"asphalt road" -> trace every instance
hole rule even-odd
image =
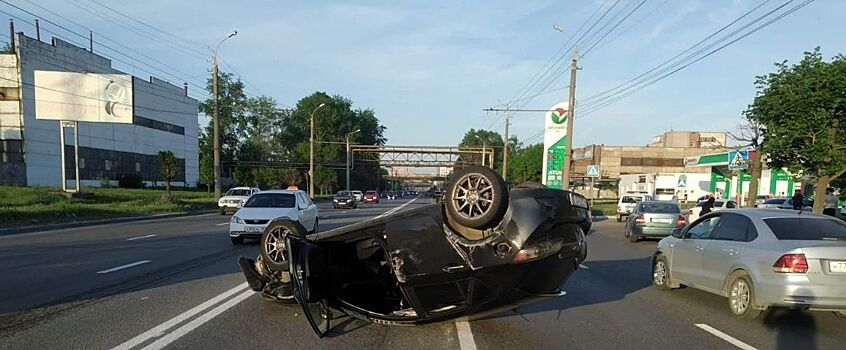
[[[783,349],[842,349],[846,336],[842,331],[846,322],[829,313],[772,311],[751,322],[730,318],[725,298],[688,288],[665,292],[649,287],[650,257],[656,242],[629,243],[622,235],[622,225],[612,221],[597,222],[588,238],[589,258],[563,287],[569,294],[554,300],[476,321],[454,321],[411,327],[382,326],[348,318],[337,319],[328,337],[318,340],[306,322],[298,305],[273,303],[248,290],[235,260],[240,255],[255,257],[259,248],[253,241],[241,246],[232,246],[226,234],[228,218],[215,214],[0,237],[0,349],[105,349],[212,348],[299,349],[332,348],[481,349],[618,349],[684,348],[689,349]],[[431,199],[421,198],[410,203],[408,198],[344,211],[321,208],[320,229],[326,230],[370,218],[391,210],[404,210],[431,203]]]

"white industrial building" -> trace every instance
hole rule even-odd
[[[37,81],[35,72],[62,72],[83,77],[108,75],[122,78],[130,100],[127,109],[131,114],[123,124],[117,123],[78,122],[80,179],[83,186],[98,186],[105,177],[113,181],[127,174],[138,174],[149,184],[161,180],[157,167],[157,152],[164,150],[171,150],[178,159],[180,170],[174,185],[195,187],[199,176],[198,143],[198,101],[187,96],[187,86],[178,86],[154,77],[143,79],[113,69],[109,59],[56,38],[48,44],[17,32],[14,53],[0,53],[0,185],[61,186],[60,120],[44,120],[45,104],[81,110],[73,101],[91,97],[81,96],[73,83],[61,82],[47,86],[45,80]],[[71,182],[75,178],[72,130],[67,128],[65,140],[67,180]],[[44,92],[38,97],[37,90],[68,96],[67,99],[45,101]]]

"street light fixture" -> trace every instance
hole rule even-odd
[[[481,141],[483,146],[482,153],[483,153],[482,158],[482,166],[486,166],[486,162],[485,160],[487,156],[486,149],[486,141],[478,135],[474,135],[475,137]]]
[[[212,62],[213,86],[213,97],[214,101],[213,120],[213,160],[215,191],[215,198],[219,200],[222,191],[220,177],[221,179],[220,151],[219,128],[220,130],[219,113],[219,95],[218,72],[217,53],[221,45],[228,39],[237,35],[237,31],[233,31],[226,37],[220,41],[213,51]]]
[[[346,135],[346,190],[349,191],[350,189],[350,142],[349,140],[350,136],[356,133],[360,132],[360,129],[356,129]]]
[[[309,175],[309,196],[313,198],[314,196],[314,115],[318,110],[326,105],[326,103],[322,103],[310,113],[310,152]]]

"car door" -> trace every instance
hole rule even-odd
[[[712,233],[708,243],[703,252],[702,274],[704,287],[717,291],[723,288],[727,277],[738,260],[742,259],[749,245],[748,241],[758,236],[750,219],[743,215],[732,213],[723,213],[717,226]]]
[[[314,213],[310,209],[306,197],[302,192],[298,192],[296,196],[298,205],[298,221],[305,227],[307,231],[312,231],[314,228],[314,224],[315,218],[311,215]]]
[[[673,277],[689,283],[697,284],[701,283],[701,273],[703,258],[703,252],[708,243],[712,232],[720,220],[720,215],[710,215],[696,222],[686,229],[682,239],[677,240],[673,245],[670,265],[671,273]]]
[[[631,233],[635,232],[636,224],[635,226],[634,221],[638,213],[641,206],[638,203],[631,212],[630,215],[627,216],[625,229],[627,230],[627,234],[631,234]]]
[[[318,211],[318,207],[307,194],[303,193],[303,197],[304,197],[307,204],[307,208],[309,217],[312,218],[312,223],[316,222],[319,214]],[[314,226],[311,230],[315,230]]]
[[[328,293],[329,277],[327,265],[328,258],[322,248],[304,238],[293,235],[286,235],[286,244],[288,251],[288,259],[290,267],[292,286],[296,301],[301,304],[307,321],[319,337],[323,337],[329,330],[332,313],[328,305]]]

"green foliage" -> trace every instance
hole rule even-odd
[[[543,143],[538,143],[523,148],[519,148],[515,150],[509,159],[508,168],[508,183],[513,186],[528,181],[541,182],[541,177],[543,157]]]
[[[108,176],[102,176],[100,179],[100,187],[104,188],[108,188],[112,187],[110,180]]]
[[[488,148],[488,151],[494,151],[494,163],[493,161],[495,171],[499,173],[501,172],[502,158],[503,138],[501,134],[493,131],[481,129],[471,129],[465,133],[465,134],[458,146],[461,147],[482,147],[483,145]],[[481,155],[463,155],[460,160],[463,162],[470,162],[476,164],[482,164]]]
[[[12,227],[52,223],[102,219],[114,217],[146,215],[157,213],[205,210],[216,208],[216,202],[201,192],[187,191],[173,191],[169,197],[164,191],[118,188],[86,188],[85,192],[93,193],[93,199],[81,199],[69,198],[54,188],[40,187],[16,187],[0,186],[0,227]]]
[[[166,192],[169,197],[171,192],[170,183],[177,177],[178,173],[178,162],[176,157],[172,151],[168,150],[158,151],[159,165],[159,169],[162,177],[165,181]]]
[[[776,72],[756,78],[757,95],[744,114],[751,120],[760,123],[764,130],[763,150],[768,156],[768,165],[772,168],[786,168],[792,173],[797,174],[815,185],[817,197],[821,197],[829,181],[842,175],[846,169],[846,56],[838,55],[830,62],[825,62],[818,48],[811,52],[806,52],[804,58],[797,64],[790,66],[786,61],[776,64]],[[816,198],[815,211],[822,211],[822,199]]]
[[[338,177],[337,172],[331,169],[321,166],[315,167],[315,186],[318,187],[320,194],[327,194],[332,193],[334,188],[337,188],[338,182]]]

